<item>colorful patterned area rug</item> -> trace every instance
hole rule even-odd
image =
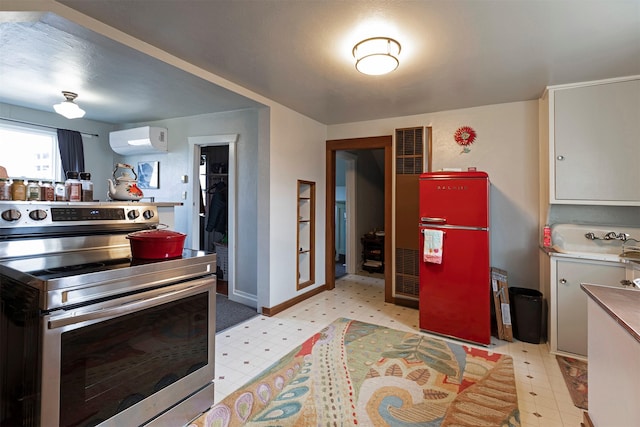
[[[587,410],[588,408],[588,366],[587,362],[580,360],[556,355],[556,357],[566,384],[573,402],[576,407]]]
[[[400,331],[341,317],[219,403],[192,424],[197,427],[256,426],[428,426],[519,426],[520,422],[512,357],[443,341],[423,334]]]

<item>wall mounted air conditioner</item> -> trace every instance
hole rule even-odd
[[[109,137],[110,145],[113,151],[119,154],[124,155],[160,153],[168,153],[167,129],[163,128],[146,126],[142,127],[110,132]]]

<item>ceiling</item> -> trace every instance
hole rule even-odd
[[[218,76],[328,125],[540,98],[545,86],[640,74],[640,0],[423,0],[419,1],[343,0],[167,0],[154,2],[131,0],[62,0],[58,2]],[[40,14],[34,18],[0,11],[0,102],[49,111],[52,104],[62,100],[61,90],[78,92],[78,104],[87,111],[87,118],[113,123],[132,123],[254,107],[261,104],[192,75],[53,14]],[[351,51],[355,43],[370,36],[391,36],[402,44],[399,69],[386,76],[367,76],[356,72]]]

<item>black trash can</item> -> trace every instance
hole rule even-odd
[[[519,340],[530,343],[539,344],[542,338],[542,325],[543,297],[542,293],[536,290],[525,288],[509,287],[509,297],[511,312],[511,317],[514,337]]]

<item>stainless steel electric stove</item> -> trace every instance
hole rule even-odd
[[[213,405],[215,322],[215,254],[184,248],[182,255],[174,259],[142,260],[132,258],[127,233],[159,226],[157,206],[138,202],[96,203],[0,202],[0,296],[2,304],[0,323],[3,343],[0,368],[2,373],[0,425],[35,426],[183,425]]]

